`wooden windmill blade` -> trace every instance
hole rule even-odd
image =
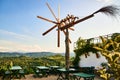
[[[58,20],[53,11],[49,5],[50,4],[46,3],[48,8],[49,8],[49,9],[56,20],[57,22]]]
[[[69,29],[73,31],[74,31],[74,29],[70,27]]]
[[[55,24],[57,24],[57,22],[53,21],[43,17],[39,16],[36,17],[46,21],[51,22]]]
[[[61,26],[62,25],[58,24],[58,37],[57,35],[58,39],[57,45],[58,44],[57,46],[60,47],[60,29],[59,29]],[[60,23],[60,6],[58,6],[58,20],[57,18],[58,23]]]
[[[56,19],[57,23],[58,23],[56,27],[58,27],[58,29],[57,34],[58,32],[57,39],[57,46],[60,47],[60,31],[59,27],[60,29],[59,21],[60,23],[59,18],[59,14],[58,16],[58,20],[54,13],[52,9],[51,8],[48,3],[47,4],[46,2],[47,6],[55,19]],[[58,15],[59,13],[59,7],[58,9]]]
[[[58,39],[57,46],[60,47],[60,30],[58,25]]]
[[[45,35],[52,30],[58,26],[56,25],[55,25],[42,34],[44,36]]]

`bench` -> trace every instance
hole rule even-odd
[[[74,80],[77,80],[75,79],[80,80],[82,78],[84,78],[84,80],[94,80],[95,75],[94,74],[90,74],[84,73],[80,72],[82,73],[73,73],[72,75]]]

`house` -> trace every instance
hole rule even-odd
[[[100,57],[98,58],[96,58],[96,55],[90,52],[89,54],[90,54],[86,59],[84,55],[80,56],[81,61],[80,59],[79,64],[79,66],[82,67],[89,67],[94,66],[95,68],[100,67],[101,67],[102,62],[103,63],[106,63],[107,61],[104,56],[102,56],[99,52]]]

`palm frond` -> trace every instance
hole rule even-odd
[[[107,40],[102,36],[100,36],[100,38],[102,41],[102,43],[106,44],[107,42]]]
[[[99,51],[103,51],[103,49],[99,47],[95,47],[97,46],[93,47],[95,49]]]
[[[112,5],[108,6],[106,6],[93,13],[94,14],[98,13],[99,12],[103,13],[110,16],[115,17],[119,15],[120,17],[120,8],[119,10],[118,6]]]

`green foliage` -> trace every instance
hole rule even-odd
[[[73,64],[74,66],[78,66],[79,60],[80,62],[80,57],[78,56],[81,56],[83,52],[83,50],[81,50],[84,45],[86,45],[86,43],[84,39],[80,38],[79,38],[76,43],[76,47],[74,47],[75,57],[74,61],[73,59]]]
[[[11,66],[12,68],[12,61],[8,59],[9,60],[1,59],[0,62],[0,75],[2,75],[7,69],[8,71]]]
[[[98,59],[100,56],[98,53],[98,52],[103,50],[104,49],[105,49],[104,52],[106,51],[107,54],[108,51],[112,51],[115,50],[113,51],[117,50],[118,51],[119,50],[120,52],[120,48],[118,43],[120,42],[120,33],[115,33],[111,35],[113,36],[109,37],[112,39],[108,39],[101,37],[100,37],[102,41],[102,43],[96,43],[92,42],[94,41],[94,38],[86,39],[79,38],[76,43],[76,46],[74,48],[75,55],[75,59],[73,61],[73,65],[78,65],[78,64],[80,60],[80,56],[85,55],[86,59],[89,55],[89,52],[91,52],[95,54]],[[93,47],[98,46],[95,48]]]
[[[73,64],[78,66],[78,61],[79,63],[80,57],[81,55],[85,55],[86,57],[89,56],[89,52],[96,53],[96,56],[99,57],[99,55],[97,55],[97,52],[101,52],[101,54],[105,57],[108,62],[107,65],[108,65],[106,69],[106,65],[103,64],[103,69],[101,69],[98,71],[100,74],[100,76],[106,80],[110,80],[111,76],[112,77],[116,80],[120,80],[120,33],[114,33],[111,37],[110,39],[106,38],[104,38],[101,36],[100,38],[102,42],[103,43],[93,43],[92,40],[93,40],[92,38],[90,39],[85,40],[80,38],[78,39],[76,43],[76,47],[74,49],[75,54],[75,58],[73,62]]]
[[[116,42],[120,42],[120,33],[114,33],[111,37],[114,42],[115,39]],[[119,37],[119,38],[118,39],[118,37]]]
[[[18,57],[22,56],[33,57],[42,57],[47,56],[45,57],[49,56],[53,56],[57,54],[56,53],[48,52],[31,52],[25,53],[19,52],[21,53],[15,52],[0,52],[0,57]]]
[[[79,60],[80,62],[80,57],[81,55],[85,55],[86,59],[89,55],[89,52],[95,53],[97,58],[99,58],[100,57],[98,53],[96,52],[99,51],[92,47],[96,44],[93,43],[93,38],[87,39],[87,40],[80,38],[79,38],[76,43],[76,47],[74,49],[75,54],[75,58],[73,62],[73,65],[77,66],[76,65],[78,66]],[[96,45],[98,45],[97,43]]]
[[[9,69],[10,69],[10,67],[15,65],[15,66],[19,65],[20,66],[25,70],[26,74],[33,73],[32,67],[35,66],[53,66],[57,65],[63,67],[65,66],[65,60],[64,56],[60,55],[57,54],[57,55],[45,57],[38,57],[36,58],[23,56],[17,57],[1,57],[0,60],[0,74],[3,74],[4,72],[5,71]]]
[[[72,63],[74,66],[78,67],[80,65],[78,64],[80,60],[79,54],[76,54],[74,59]],[[77,53],[76,51],[75,53]]]
[[[98,50],[99,50],[104,57],[105,57],[108,62],[107,64],[109,68],[108,71],[104,66],[104,68],[99,70],[98,72],[100,73],[100,76],[106,80],[110,80],[111,76],[112,77],[116,80],[120,80],[120,65],[119,60],[120,62],[120,42],[119,42],[115,40],[119,40],[116,38],[119,38],[120,40],[120,37],[116,37],[118,36],[114,37],[114,39],[108,39],[108,40],[102,37],[101,38],[102,42],[101,46],[97,47],[93,47]]]

